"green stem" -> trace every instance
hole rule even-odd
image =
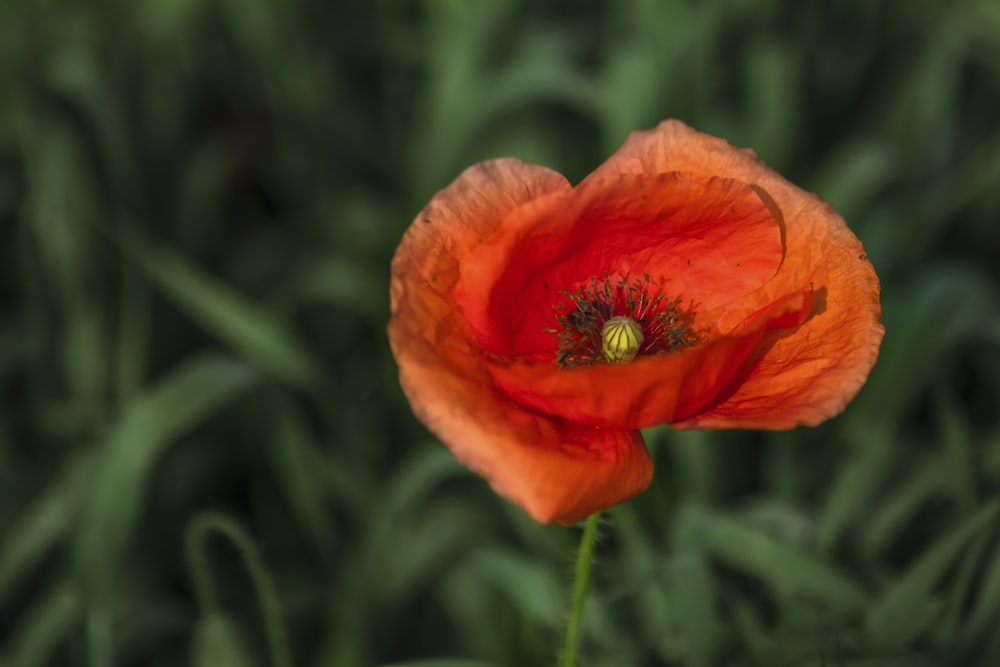
[[[186,547],[188,562],[196,595],[202,612],[209,614],[219,612],[219,601],[212,578],[207,556],[205,542],[208,535],[215,532],[225,537],[232,543],[243,559],[257,595],[262,615],[273,667],[292,667],[290,647],[285,631],[278,596],[272,579],[252,539],[234,519],[217,512],[206,512],[197,516],[191,521],[187,532]]]
[[[578,667],[579,661],[577,654],[579,630],[581,625],[583,608],[589,590],[593,557],[600,525],[600,513],[598,512],[588,518],[582,535],[576,563],[571,611],[566,632],[566,642],[561,664],[562,667]]]

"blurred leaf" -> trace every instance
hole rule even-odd
[[[735,629],[739,636],[742,650],[750,654],[758,664],[765,664],[761,659],[768,651],[771,642],[759,612],[745,600],[734,596],[724,601],[734,620]]]
[[[180,255],[136,234],[130,234],[122,238],[124,253],[139,265],[153,283],[161,289],[188,315],[212,334],[220,338],[262,369],[282,380],[298,387],[308,386],[314,378],[314,364],[310,361],[311,357],[285,326],[270,313],[250,302],[226,285],[204,273]]]
[[[989,545],[989,534],[983,534],[973,539],[971,544],[960,557],[949,587],[943,592],[944,606],[942,617],[934,626],[929,637],[929,642],[938,647],[948,648],[956,645],[956,640],[962,636],[961,630],[965,622],[965,617],[969,609],[970,593],[978,588],[979,578],[984,562],[983,557]]]
[[[541,33],[526,27],[516,37],[516,47],[502,68],[490,69],[489,47],[504,38],[504,29],[514,14],[515,4],[506,2],[456,3],[433,7],[429,24],[429,83],[425,101],[424,132],[416,135],[412,154],[419,162],[411,165],[411,172],[418,179],[415,190],[420,196],[428,195],[453,179],[464,166],[462,156],[474,159],[488,156],[468,155],[473,139],[501,117],[529,105],[557,101],[583,112],[594,106],[593,86],[571,61],[577,45],[571,33],[550,29]]]
[[[884,553],[909,523],[913,521],[924,507],[937,497],[945,494],[944,481],[941,475],[941,460],[936,456],[927,456],[913,463],[907,471],[895,471],[896,477],[893,492],[886,497],[872,504],[866,521],[858,538],[859,548],[870,558],[877,558]]]
[[[930,548],[897,580],[875,601],[866,614],[866,629],[875,645],[890,647],[902,647],[928,628],[936,619],[941,610],[941,600],[934,595],[933,589],[969,541],[992,523],[1000,512],[1000,503],[994,501],[966,519]]]
[[[981,579],[976,587],[971,607],[965,620],[964,625],[959,627],[959,631],[965,640],[961,643],[970,646],[975,646],[986,634],[994,634],[995,621],[1000,613],[1000,544],[996,544],[980,575]]]
[[[664,448],[670,457],[671,468],[676,469],[675,477],[685,497],[698,501],[708,502],[716,496],[719,490],[720,481],[716,464],[717,459],[716,434],[709,431],[675,431],[667,427],[663,427]]]
[[[398,524],[390,539],[376,545],[371,544],[366,555],[368,577],[369,595],[381,602],[393,601],[397,605],[413,596],[424,587],[433,583],[454,561],[467,552],[482,524],[480,514],[476,508],[450,502],[431,504],[425,501],[418,512],[412,513],[405,522]],[[531,573],[525,573],[527,579]]]
[[[97,217],[99,187],[86,159],[86,145],[72,130],[71,126],[29,108],[21,109],[21,136],[25,157],[28,185],[23,206],[23,217],[32,245],[23,245],[22,254],[38,261],[37,269],[25,276],[39,301],[53,301],[56,306],[54,314],[39,307],[38,314],[44,337],[38,340],[28,339],[39,355],[50,356],[67,380],[79,418],[92,422],[100,414],[98,405],[107,384],[108,337],[101,309],[96,306],[96,277],[100,264],[94,239],[86,225]],[[41,347],[50,340],[56,341],[55,349]]]
[[[212,415],[250,389],[259,381],[259,377],[243,365],[221,357],[205,355],[187,360],[152,387],[137,395],[126,404],[119,419],[97,451],[87,495],[82,498],[82,513],[75,529],[74,554],[78,566],[91,586],[96,586],[98,594],[105,594],[119,566],[118,562],[135,522],[142,512],[148,478],[164,450],[185,432]]]
[[[961,412],[956,403],[956,398],[942,389],[938,391],[935,402],[935,406],[941,426],[941,439],[944,450],[944,469],[945,485],[961,511],[972,511],[975,507],[978,495],[975,471],[975,453],[969,420]]]
[[[36,598],[12,629],[0,664],[16,667],[39,667],[50,664],[53,655],[64,642],[67,636],[82,619],[82,605],[79,593],[64,582],[57,582]]]
[[[292,667],[293,661],[285,627],[281,602],[272,576],[253,539],[236,520],[224,513],[210,510],[201,512],[189,521],[186,533],[186,552],[190,574],[198,597],[199,608],[209,621],[207,629],[214,632],[206,638],[212,640],[208,647],[212,651],[224,651],[239,655],[238,639],[218,613],[219,603],[215,581],[207,553],[208,538],[214,535],[225,538],[239,554],[253,587],[259,608],[270,661],[272,667]]]
[[[897,450],[891,446],[891,430],[877,424],[865,429],[854,438],[856,442],[850,457],[837,472],[817,523],[817,542],[822,552],[829,552],[844,534],[851,522],[865,516],[874,503],[874,497],[882,490],[884,481],[896,463]]]
[[[668,641],[662,626],[672,624],[674,616],[663,582],[659,550],[644,532],[634,509],[629,504],[623,504],[607,522],[607,527],[602,526],[602,531],[614,535],[621,545],[621,562],[625,575],[614,579],[623,590],[622,594],[634,606],[638,625],[647,643],[658,651],[662,651],[662,644]]]
[[[928,34],[926,47],[920,51],[916,61],[911,63],[907,72],[897,79],[902,83],[899,94],[894,98],[895,105],[888,126],[901,135],[900,144],[908,148],[904,159],[916,159],[915,170],[925,172],[942,166],[954,149],[957,115],[954,106],[959,98],[956,88],[961,80],[958,70],[961,66],[965,41],[957,29],[957,21],[949,14],[942,14],[932,36]]]
[[[296,277],[297,289],[304,299],[322,301],[331,305],[351,310],[372,320],[383,321],[386,316],[386,309],[384,296],[388,291],[387,284],[375,278],[369,269],[359,261],[341,257],[331,257],[323,260],[305,264]]]
[[[585,113],[591,111],[594,105],[592,84],[574,64],[572,60],[573,53],[578,47],[571,32],[554,30],[542,31],[528,29],[521,32],[517,52],[505,69],[494,81],[489,91],[491,104],[488,110],[490,114],[499,116],[540,101],[562,103],[578,112]]]
[[[800,61],[774,40],[764,39],[752,44],[744,65],[748,100],[747,125],[754,129],[751,145],[760,147],[761,157],[779,172],[786,166],[793,148],[797,140],[796,131],[801,125],[797,116],[799,112],[793,100],[800,87],[801,68]]]
[[[91,251],[89,234],[83,223],[93,220],[97,188],[92,174],[86,163],[83,142],[67,126],[56,119],[46,118],[32,108],[20,109],[20,132],[30,185],[26,193],[24,219],[37,242],[43,269],[57,296],[68,301],[77,296],[82,276],[89,276],[87,266]]]
[[[421,505],[427,495],[446,480],[452,477],[465,476],[469,474],[466,468],[459,464],[447,449],[436,444],[421,448],[413,454],[410,460],[399,466],[397,472],[388,482],[379,498],[378,508],[373,512],[376,518],[384,520],[389,523],[411,512]]]
[[[864,390],[864,401],[853,410],[851,418],[863,424],[881,420],[898,418],[901,412],[914,401],[914,396],[942,376],[942,368],[959,343],[981,335],[997,318],[998,309],[997,286],[986,273],[967,266],[945,265],[929,268],[917,276],[913,283],[884,299],[886,335],[880,358]],[[914,359],[922,360],[921,364],[913,364]]]
[[[599,96],[602,127],[610,142],[616,142],[635,129],[645,127],[659,120],[657,108],[662,91],[649,83],[658,78],[662,63],[657,61],[644,46],[634,41],[619,43],[605,60],[603,69],[599,74]],[[629,104],[624,105],[619,102],[623,99],[629,100]]]
[[[490,43],[493,30],[501,24],[514,6],[506,3],[491,2],[476,6],[465,3],[454,3],[432,7],[427,25],[428,79],[422,133],[413,136],[415,146],[408,152],[419,164],[413,164],[408,171],[419,179],[414,191],[422,200],[454,177],[461,168],[459,157],[485,112],[489,100],[484,90],[485,80],[477,76]]]
[[[398,604],[419,592],[421,586],[441,575],[475,538],[470,539],[482,524],[477,508],[436,499],[434,492],[450,479],[469,474],[442,446],[429,446],[418,451],[408,461],[398,464],[397,473],[386,482],[368,504],[362,539],[350,553],[354,569],[346,578],[334,601],[337,633],[325,659],[336,664],[354,664],[367,662],[364,638],[370,618],[387,614],[385,606],[393,602]]]
[[[115,347],[116,395],[119,403],[124,401],[139,389],[146,376],[150,348],[152,344],[150,338],[152,326],[152,301],[149,283],[141,279],[138,271],[134,266],[122,265],[122,308],[121,306]]]
[[[291,405],[286,403],[278,413],[275,420],[274,436],[269,440],[268,452],[278,479],[297,519],[301,524],[302,532],[318,551],[318,555],[326,561],[334,556],[335,538],[325,502],[328,491],[324,487],[329,477],[323,475],[321,456],[301,416]]]
[[[232,178],[237,157],[224,137],[203,142],[191,149],[190,154],[186,155],[186,167],[181,174],[172,201],[177,236],[188,248],[201,248],[224,218],[227,179]]]
[[[122,115],[122,108],[107,78],[108,72],[101,67],[98,50],[81,35],[79,39],[65,39],[49,55],[47,78],[55,89],[75,106],[92,123],[104,162],[101,166],[106,170],[118,199],[123,202],[141,193],[135,180],[137,173],[134,156],[130,152],[132,145],[127,139],[127,118]]]
[[[667,577],[669,597],[686,642],[685,652],[686,662],[690,667],[705,666],[716,664],[720,638],[725,634],[716,610],[718,600],[716,581],[704,557],[699,553],[685,552],[672,557],[668,562]]]
[[[561,627],[569,595],[560,578],[550,569],[526,556],[508,551],[490,549],[480,551],[473,556],[471,566],[480,576],[483,581],[490,584],[514,605],[529,622],[555,628]]]
[[[254,651],[250,649],[242,638],[238,628],[225,614],[211,613],[202,617],[195,628],[191,664],[195,667],[251,667],[259,663],[253,659]]]
[[[78,515],[80,499],[86,495],[93,468],[93,457],[82,453],[66,462],[61,473],[44,493],[35,499],[11,526],[6,527],[3,544],[0,550],[0,608],[18,585],[28,579],[31,569],[42,563],[49,550],[71,530],[74,520]]]
[[[802,595],[840,615],[858,611],[867,603],[868,594],[847,576],[832,565],[778,541],[738,520],[706,511],[692,513],[687,517],[707,553],[738,569],[758,578],[774,592],[780,600],[789,600]]]
[[[885,142],[872,138],[865,138],[843,143],[839,146],[837,152],[828,158],[820,165],[822,170],[813,180],[809,188],[820,193],[823,199],[828,200],[844,218],[852,229],[864,229],[866,211],[883,190],[890,184],[895,173],[893,157],[890,148]],[[893,232],[906,233],[903,229],[893,228]]]

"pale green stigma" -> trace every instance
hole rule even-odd
[[[613,363],[628,362],[636,358],[644,341],[644,335],[641,327],[633,318],[622,316],[617,316],[609,319],[605,322],[601,330],[602,346],[602,352],[606,360]]]

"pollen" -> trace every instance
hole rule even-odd
[[[644,335],[641,327],[632,317],[616,316],[607,320],[604,324],[601,331],[602,345],[602,354],[607,361],[615,363],[629,362],[636,358],[644,341]]]

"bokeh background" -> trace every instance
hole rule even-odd
[[[389,260],[404,230],[430,196],[475,160],[507,154],[543,164],[579,181],[634,131],[670,116],[754,150],[787,177],[832,202],[862,239],[883,281],[885,343],[871,380],[845,415],[820,427],[783,433],[650,431],[658,477],[644,495],[607,513],[582,637],[584,665],[749,666],[997,665],[1000,660],[1000,7],[996,0],[766,0],[480,1],[164,0],[87,2],[9,0],[0,8],[0,666],[214,666],[552,665],[563,641],[577,528],[538,526],[455,462],[412,416],[400,391],[385,335]]]

